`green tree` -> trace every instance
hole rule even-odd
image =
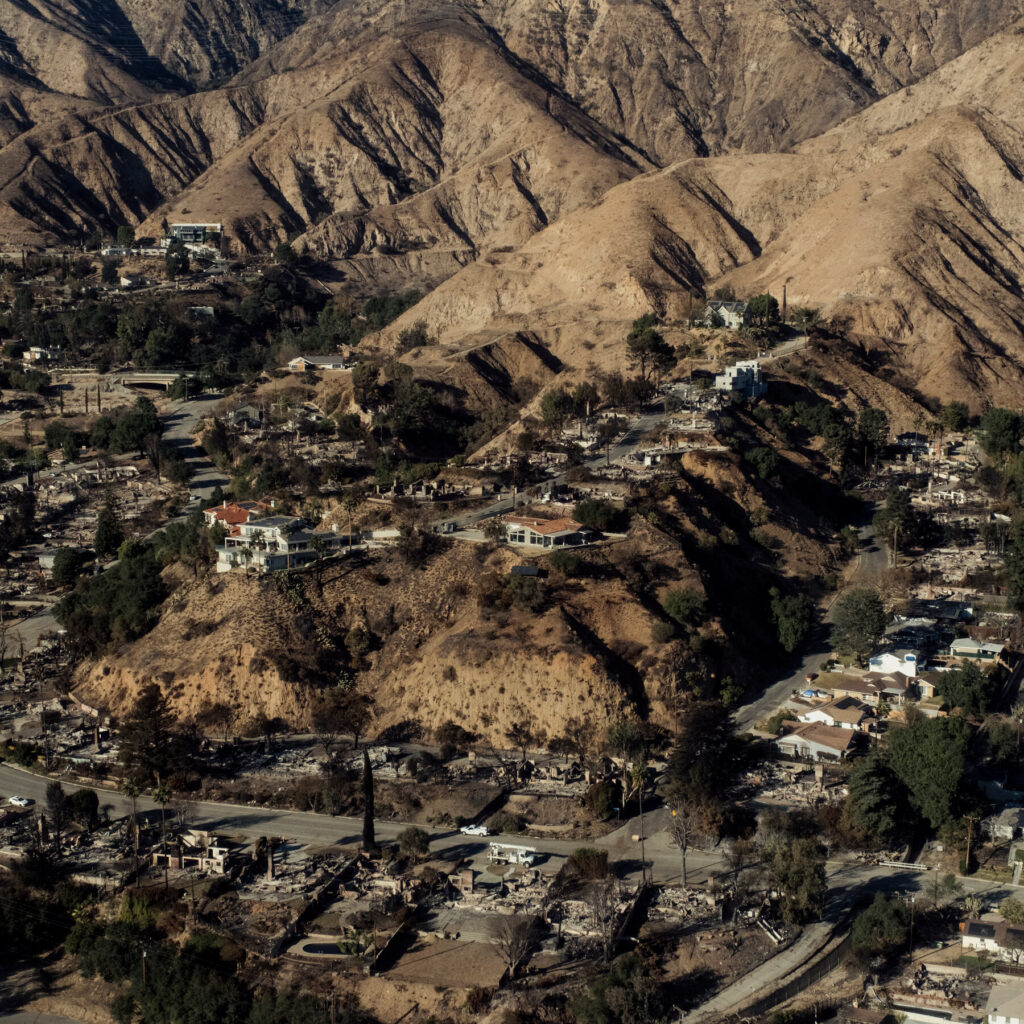
[[[868,407],[861,410],[858,421],[858,436],[863,447],[865,467],[871,462],[876,461],[888,442],[889,432],[889,424],[887,415],[883,410]]]
[[[837,651],[843,656],[855,655],[860,658],[867,657],[884,634],[886,619],[881,598],[877,591],[869,588],[857,588],[845,592],[836,600],[833,611],[832,641]]]
[[[676,741],[670,755],[667,773],[669,802],[674,806],[712,810],[720,806],[738,771],[738,760],[732,715],[720,702],[687,700],[678,710]]]
[[[273,249],[273,256],[274,262],[282,266],[290,268],[295,266],[298,262],[299,256],[288,242],[281,242]]]
[[[181,241],[175,241],[168,247],[165,258],[165,271],[168,279],[173,280],[188,273],[190,269],[190,261],[187,250]]]
[[[851,930],[851,944],[854,955],[861,964],[867,964],[878,956],[887,956],[903,949],[907,941],[909,922],[909,909],[902,900],[888,898],[882,893],[876,893],[872,904],[858,915]]]
[[[677,361],[676,353],[656,328],[659,319],[652,313],[636,318],[626,339],[627,355],[631,365],[637,367],[641,379],[647,381],[651,376],[660,377],[673,368]]]
[[[662,1019],[665,1007],[657,985],[647,976],[642,959],[633,951],[616,959],[587,990],[573,1001],[571,1011],[576,1024],[652,1024]]]
[[[767,480],[776,475],[778,470],[779,460],[777,453],[772,448],[765,446],[757,446],[744,452],[744,459],[752,464],[761,480]]]
[[[970,418],[967,403],[960,401],[952,401],[943,408],[940,418],[941,423],[948,431],[961,432],[967,428]]]
[[[1008,897],[1002,901],[999,908],[1001,916],[1010,924],[1016,927],[1024,926],[1024,905],[1016,897]]]
[[[689,628],[697,628],[705,619],[707,612],[706,598],[702,592],[694,587],[685,587],[671,589],[666,595],[664,602],[664,609],[667,615],[683,626]]]
[[[821,313],[818,309],[806,307],[801,307],[794,310],[792,317],[794,325],[805,334],[810,332],[817,324]]]
[[[999,687],[995,679],[991,676],[982,672],[975,663],[967,663],[960,668],[941,673],[939,681],[939,692],[953,708],[960,707],[967,715],[984,715],[990,708],[997,695]]]
[[[892,563],[897,564],[900,544],[914,537],[916,525],[909,492],[901,488],[893,487],[887,493],[885,505],[873,517],[873,530],[878,537],[883,538],[892,550]]]
[[[888,846],[896,837],[901,819],[903,785],[883,759],[876,755],[857,762],[851,769],[848,781],[848,796],[844,809],[844,821],[848,830],[862,843],[879,847]]]
[[[773,885],[781,894],[781,912],[784,920],[790,924],[800,925],[821,919],[827,887],[824,849],[813,839],[802,837],[790,837],[784,841],[775,845],[770,854],[767,867]]]
[[[1019,414],[1005,408],[991,407],[982,416],[979,423],[980,433],[980,442],[985,452],[992,457],[1012,455],[1020,453],[1020,442],[1024,429],[1024,418]]]
[[[792,653],[800,647],[809,633],[814,623],[814,605],[808,597],[802,594],[784,595],[774,586],[770,591],[770,606],[772,618],[775,623],[780,644],[787,653]]]
[[[60,547],[55,553],[51,575],[54,585],[58,587],[72,586],[77,580],[82,568],[84,560],[83,555],[76,548]]]
[[[142,689],[129,712],[122,721],[119,731],[120,748],[119,757],[130,777],[140,783],[147,783],[169,773],[175,763],[175,753],[172,748],[172,732],[175,720],[166,697],[157,683],[153,682]]]
[[[752,321],[756,326],[767,327],[778,323],[780,318],[779,305],[778,300],[773,296],[767,293],[763,293],[751,297],[748,301],[748,311]]]
[[[965,772],[971,731],[967,722],[958,717],[920,719],[902,729],[893,731],[889,738],[888,764],[907,791],[911,807],[928,821],[932,828],[937,828],[953,818]]]
[[[94,548],[96,556],[100,558],[106,558],[116,554],[125,538],[122,523],[114,507],[112,495],[108,493],[104,503],[97,517],[97,523],[94,541]]]
[[[573,517],[582,525],[589,529],[601,532],[605,532],[612,528],[618,516],[616,508],[608,502],[600,499],[589,498],[579,502],[574,506]]]
[[[116,238],[117,246],[125,248],[131,248],[135,241],[135,227],[129,224],[124,224],[117,227]]]
[[[562,387],[548,389],[542,398],[541,405],[541,414],[544,424],[555,434],[560,433],[568,419],[573,415],[574,407],[572,396]]]

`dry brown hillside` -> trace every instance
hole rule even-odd
[[[377,703],[375,730],[411,719],[430,729],[451,718],[496,744],[525,707],[552,736],[563,733],[567,720],[584,716],[598,727],[631,711],[668,726],[677,695],[730,678],[740,687],[763,684],[764,652],[773,640],[752,622],[753,601],[763,599],[777,574],[814,579],[831,567],[831,534],[801,502],[796,486],[767,491],[743,474],[738,456],[710,458],[687,457],[677,482],[638,507],[627,537],[585,551],[586,575],[568,578],[555,569],[541,582],[542,600],[516,598],[507,574],[524,556],[510,550],[456,542],[428,558],[424,567],[411,567],[397,550],[380,551],[325,567],[320,587],[314,571],[257,578],[234,573],[186,583],[168,600],[158,625],[143,639],[80,669],[78,695],[117,713],[129,706],[141,687],[154,680],[165,686],[175,710],[184,717],[195,713],[208,701],[228,700],[241,720],[263,713],[307,729],[316,692],[348,668]],[[673,639],[653,638],[667,592],[680,586],[708,593],[708,620]],[[746,540],[752,515],[762,507],[763,538]],[[749,623],[742,640],[725,643],[740,619]],[[738,573],[748,582],[738,604],[734,581]],[[804,472],[794,463],[793,480]]]

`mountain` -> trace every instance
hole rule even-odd
[[[170,11],[150,0],[37,0],[0,9],[0,235],[8,244],[74,241],[97,225],[108,231],[126,221],[153,235],[163,218],[222,220],[235,245],[254,252],[294,235],[298,247],[328,264],[323,276],[337,287],[366,293],[415,287],[432,292],[396,329],[425,318],[439,331],[444,348],[428,358],[437,364],[526,331],[572,372],[617,365],[623,323],[652,307],[674,317],[692,294],[725,280],[742,290],[789,287],[790,300],[822,307],[832,325],[921,394],[939,398],[961,392],[1017,400],[1021,298],[1019,56],[1021,0],[964,5],[907,0],[743,0],[717,7],[676,0],[389,0],[192,0]]]

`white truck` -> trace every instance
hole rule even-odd
[[[488,860],[492,862],[501,863],[519,864],[529,866],[533,865],[537,855],[537,849],[513,844],[491,843],[489,847]]]

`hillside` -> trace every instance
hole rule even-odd
[[[607,723],[633,710],[668,728],[680,693],[733,680],[739,688],[763,685],[767,651],[774,649],[769,618],[754,620],[751,609],[784,577],[816,579],[833,567],[832,536],[809,499],[806,461],[796,454],[783,471],[788,486],[772,490],[747,480],[736,457],[686,457],[677,486],[633,518],[627,538],[586,550],[583,575],[569,577],[554,569],[541,583],[539,595],[516,596],[508,581],[509,569],[525,560],[520,552],[461,542],[444,547],[418,568],[392,549],[326,566],[319,587],[315,571],[258,578],[236,573],[186,583],[168,599],[158,625],[144,638],[79,668],[77,694],[118,714],[154,679],[165,686],[176,714],[187,718],[209,701],[229,701],[241,722],[262,713],[308,729],[315,695],[347,669],[377,704],[373,732],[411,719],[430,730],[450,718],[498,745],[511,721],[528,712],[553,736],[561,735],[570,719],[585,716],[600,733]],[[684,586],[709,595],[708,616],[674,638],[653,640],[655,625],[667,621],[662,606],[668,591]],[[764,508],[757,520],[768,523],[760,540],[747,539],[752,513]],[[739,571],[747,578],[743,604],[736,605],[733,581]]]

